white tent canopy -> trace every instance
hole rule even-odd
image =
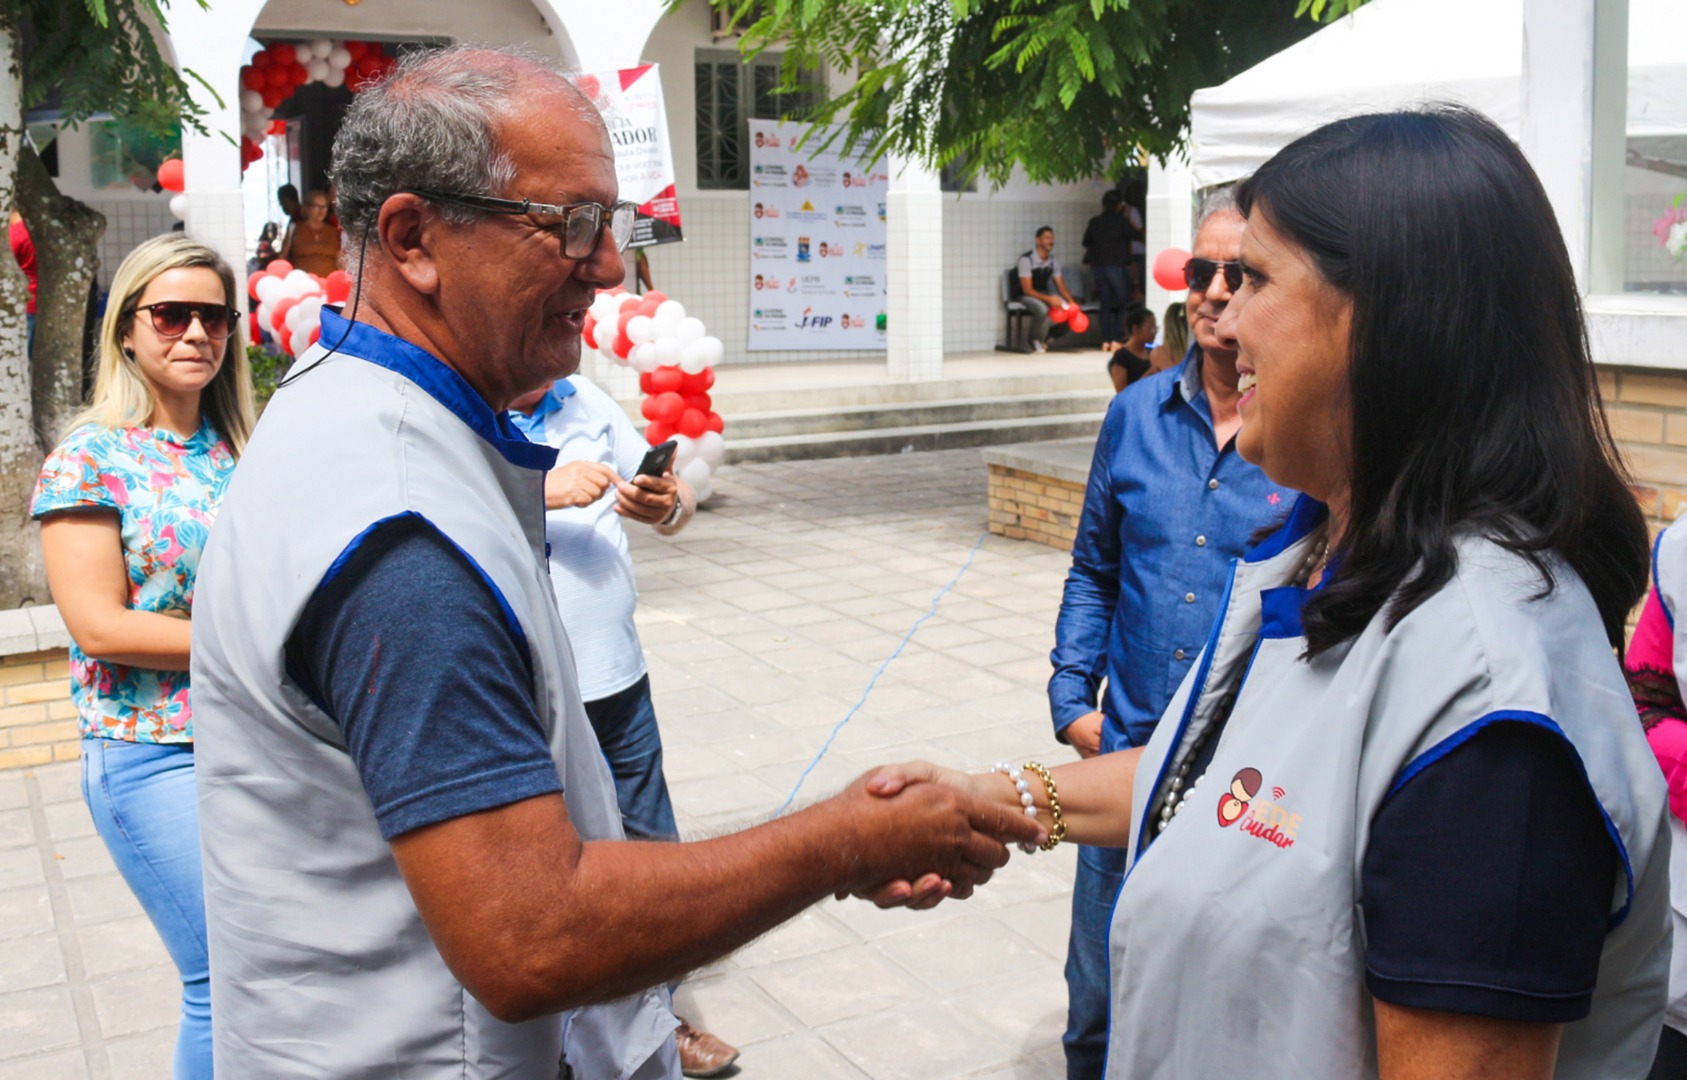
[[[1374,0],[1364,7],[1217,87],[1197,91],[1191,102],[1191,163],[1194,185],[1204,187],[1241,179],[1296,137],[1342,116],[1407,107],[1426,101],[1455,101],[1483,111],[1517,139],[1521,126],[1522,0]],[[1681,0],[1629,0],[1630,46],[1628,92],[1629,136],[1687,135],[1687,38],[1681,37]]]

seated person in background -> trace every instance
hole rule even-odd
[[[1189,336],[1189,321],[1185,302],[1180,301],[1168,305],[1161,323],[1163,329],[1160,342],[1149,353],[1150,373],[1165,370],[1181,362],[1188,350]]]
[[[1077,305],[1066,285],[1060,265],[1053,257],[1054,232],[1051,226],[1044,225],[1037,230],[1033,249],[1021,255],[1017,263],[1017,273],[1025,304],[1030,311],[1034,321],[1029,337],[1032,351],[1046,352],[1052,327],[1048,312],[1055,307],[1069,307],[1076,309]]]
[[[1125,318],[1126,337],[1119,348],[1111,353],[1108,362],[1108,370],[1116,393],[1150,372],[1149,344],[1157,333],[1156,321],[1152,312],[1143,307],[1138,306],[1130,309]]]

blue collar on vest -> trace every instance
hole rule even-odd
[[[420,347],[364,323],[352,323],[327,307],[321,312],[322,328],[320,340],[340,343],[334,349],[402,375],[429,394],[515,466],[546,471],[555,466],[557,450],[530,442],[513,426],[505,413],[495,411],[456,371]]]
[[[1329,515],[1326,505],[1302,493],[1298,497],[1285,522],[1275,531],[1246,553],[1243,561],[1248,564],[1260,564],[1279,555],[1311,533]]]

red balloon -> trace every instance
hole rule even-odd
[[[285,328],[285,317],[300,300],[296,297],[289,297],[278,302],[274,307],[272,312],[270,329],[277,335],[278,339],[286,339]]]
[[[365,79],[378,77],[382,69],[380,57],[366,54],[363,58],[357,60],[353,66]]]
[[[265,271],[269,276],[284,277],[294,269],[293,264],[285,259],[277,259],[270,262]]]
[[[262,332],[261,325],[258,317],[257,310],[252,310],[249,315],[249,341],[254,344],[260,343]]]
[[[713,431],[717,433],[723,432],[724,428],[724,420],[718,412],[710,412],[707,418],[707,430]]]
[[[366,50],[365,55],[372,55],[378,58],[386,58],[384,43],[372,41],[366,43]]]
[[[1067,322],[1070,316],[1071,310],[1065,307],[1051,307],[1048,313],[1049,322],[1056,324],[1062,324]]]
[[[659,421],[653,421],[646,427],[646,437],[651,446],[657,445],[670,439],[674,433],[673,425]]]
[[[354,61],[360,59],[368,52],[370,47],[367,43],[360,41],[347,41],[342,43]]]
[[[183,191],[185,186],[185,179],[183,161],[177,157],[164,161],[160,166],[157,173],[157,181],[160,187],[166,190],[179,193]]]
[[[266,272],[261,270],[253,273],[249,276],[248,283],[248,295],[255,300],[257,297],[256,287],[259,282],[267,276]]]
[[[582,340],[588,348],[598,348],[595,333],[596,321],[588,311],[583,321],[582,332]]]
[[[344,303],[350,297],[352,286],[352,280],[349,274],[343,270],[335,270],[328,275],[324,281],[325,301],[330,304]]]
[[[708,428],[708,422],[707,413],[693,408],[687,408],[682,414],[677,425],[678,431],[682,434],[694,439],[700,437]]]
[[[700,373],[684,375],[682,384],[680,388],[681,392],[687,394],[698,394],[707,392],[715,384],[715,374],[712,367],[706,367]]]
[[[313,345],[317,343],[320,337],[321,331],[321,327],[319,323],[318,325],[312,327],[308,337],[308,342]]]
[[[641,415],[647,420],[656,420],[656,399],[652,396],[647,396],[641,404]],[[647,373],[641,373],[641,384],[644,379]]]
[[[625,359],[629,356],[633,346],[630,340],[623,332],[618,332],[613,342],[612,349],[616,356]]]
[[[243,88],[256,91],[262,91],[268,84],[267,77],[264,71],[254,66],[248,66],[241,69],[240,80]]]
[[[653,418],[672,425],[678,421],[686,410],[684,399],[678,393],[667,391],[656,395],[653,399]]]
[[[271,58],[266,48],[256,53],[250,62],[250,66],[261,69],[270,66],[271,62]]]
[[[709,395],[705,393],[687,393],[682,395],[688,410],[695,410],[705,414],[712,411],[712,402]]]
[[[285,64],[275,63],[266,70],[266,81],[270,87],[278,89],[287,87],[291,85],[291,63]]]
[[[653,372],[639,372],[639,383],[641,392],[646,395],[650,395],[657,392],[654,387],[653,380]]]
[[[270,66],[287,66],[296,61],[296,51],[293,45],[285,43],[274,43],[267,47],[265,51]]]
[[[1081,310],[1077,310],[1070,316],[1069,325],[1073,333],[1082,335],[1089,329],[1090,321],[1087,315]]]
[[[267,87],[261,93],[266,107],[273,109],[280,105],[285,99],[284,93],[275,87]]]
[[[666,294],[656,290],[652,290],[644,295],[643,300],[647,302],[652,302],[658,305],[670,298]]]
[[[347,67],[345,71],[344,87],[350,92],[358,94],[364,86],[366,81],[355,67]]]
[[[1188,286],[1183,273],[1184,267],[1191,257],[1189,252],[1174,248],[1164,249],[1155,259],[1152,268],[1152,275],[1156,283],[1163,289],[1173,292],[1186,290]]]
[[[686,377],[682,371],[676,367],[665,365],[654,370],[651,374],[651,383],[657,393],[681,391]]]
[[[302,85],[309,81],[309,75],[308,70],[305,66],[295,62],[289,69],[291,81],[295,87]]]
[[[635,309],[638,314],[653,318],[660,303],[649,300],[648,297],[638,304]]]

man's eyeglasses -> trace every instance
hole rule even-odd
[[[596,249],[603,229],[607,225],[617,252],[624,251],[631,237],[636,208],[635,204],[623,201],[607,207],[594,202],[559,205],[538,203],[525,199],[519,201],[483,196],[413,189],[409,192],[432,201],[457,205],[494,214],[531,216],[538,228],[558,236],[562,241],[564,258],[578,260],[589,258]]]
[[[1208,288],[1217,272],[1222,269],[1224,281],[1231,292],[1238,291],[1243,285],[1242,263],[1218,261],[1202,258],[1191,258],[1184,266],[1183,271],[1185,282],[1190,289],[1197,291],[1204,291]]]
[[[178,339],[187,332],[193,320],[198,319],[207,338],[219,342],[227,339],[240,315],[237,309],[221,305],[209,305],[179,301],[164,301],[136,308],[147,315],[154,330],[161,338]]]

